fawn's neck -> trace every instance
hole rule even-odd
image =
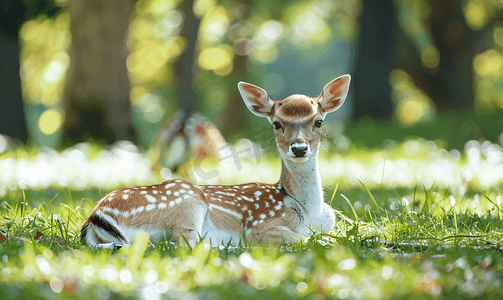
[[[323,195],[321,181],[318,169],[317,154],[310,157],[305,163],[295,163],[282,157],[282,169],[279,184],[285,189],[287,193],[291,195],[309,212],[320,207],[323,202]]]

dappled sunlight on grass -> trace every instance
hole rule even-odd
[[[336,210],[336,223],[332,232],[314,234],[306,242],[262,245],[245,243],[234,246],[211,247],[201,242],[192,250],[167,241],[149,242],[147,235],[137,235],[133,244],[118,250],[88,248],[81,243],[78,234],[81,225],[98,199],[110,190],[125,186],[155,183],[179,174],[164,171],[163,177],[151,171],[148,156],[131,143],[121,142],[107,149],[91,144],[80,144],[61,152],[12,149],[0,156],[0,200],[0,286],[9,298],[24,298],[37,295],[43,298],[68,297],[87,299],[122,297],[157,299],[183,294],[189,297],[230,297],[241,298],[286,297],[290,298],[319,297],[376,299],[395,298],[405,299],[442,296],[447,297],[501,297],[503,259],[500,254],[503,237],[501,226],[503,213],[502,182],[502,151],[500,146],[489,142],[469,141],[462,152],[441,150],[434,142],[417,139],[400,143],[388,142],[382,151],[352,147],[339,154],[320,153],[320,169],[326,192],[326,199]],[[242,141],[235,145],[236,157],[230,156],[219,164],[208,160],[196,167],[189,164],[184,167],[188,175],[197,170],[207,179],[197,178],[197,183],[233,184],[252,181],[275,182],[279,177],[279,157],[254,154],[249,144]]]
[[[463,198],[468,189],[474,192],[484,192],[488,189],[498,187],[503,180],[503,152],[500,145],[487,142],[469,141],[462,153],[457,150],[448,151],[440,148],[432,141],[417,139],[398,144],[390,140],[385,149],[380,151],[360,149],[355,147],[344,153],[329,154],[322,151],[320,155],[320,171],[324,185],[329,188],[339,184],[341,188],[348,189],[360,186],[359,179],[370,188],[377,188],[381,186],[388,189],[402,188],[429,187],[434,183],[437,188],[447,189],[457,197]],[[3,154],[0,158],[0,165],[3,171],[0,175],[0,190],[4,195],[7,190],[32,188],[63,187],[80,190],[93,186],[105,189],[112,189],[129,185],[150,184],[163,179],[151,171],[148,156],[131,143],[121,141],[108,149],[98,149],[87,143],[79,144],[60,153],[48,149],[34,155],[13,151]],[[224,159],[218,164],[206,159],[195,164],[188,163],[186,167],[193,180],[199,184],[233,184],[258,181],[272,183],[278,180],[280,171],[280,159],[261,150],[260,155],[256,155],[247,143],[236,144],[237,156],[223,155]]]

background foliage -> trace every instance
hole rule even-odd
[[[330,1],[232,1],[198,0],[188,5],[172,0],[135,1],[125,45],[128,53],[126,62],[130,83],[129,96],[137,142],[146,148],[160,126],[180,107],[186,110],[196,109],[216,124],[231,141],[253,128],[248,113],[244,112],[235,84],[238,80],[245,80],[264,87],[276,100],[297,92],[315,96],[328,81],[344,73],[355,73],[348,102],[339,114],[329,119],[333,125],[336,119],[360,121],[375,124],[389,120],[394,127],[409,128],[449,122],[448,128],[459,128],[470,138],[486,138],[494,141],[499,132],[489,134],[482,129],[484,122],[476,119],[500,113],[503,106],[503,55],[503,24],[500,17],[503,4],[498,0],[460,1],[384,1],[377,5],[358,0]],[[31,137],[39,145],[59,146],[63,137],[61,133],[65,115],[63,103],[66,74],[72,60],[68,52],[71,41],[70,17],[66,9],[68,2],[25,1],[23,14],[17,22],[19,33],[22,91]],[[192,61],[193,65],[180,74],[181,60]],[[3,11],[12,15],[14,9],[6,0]],[[95,135],[83,137],[114,142],[103,136]],[[195,90],[189,97],[178,90]],[[186,17],[191,14],[195,17],[186,25]],[[194,38],[195,48],[186,47]],[[181,32],[188,25],[192,33]],[[121,74],[108,73],[111,78]]]

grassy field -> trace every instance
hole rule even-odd
[[[381,147],[373,149],[351,146],[336,151],[328,144],[320,154],[320,170],[325,189],[325,199],[337,212],[336,225],[332,232],[313,236],[306,243],[274,245],[243,244],[238,247],[209,248],[200,243],[192,250],[165,242],[149,243],[147,236],[137,235],[132,247],[117,250],[91,249],[81,245],[77,232],[96,201],[108,192],[118,187],[156,183],[174,176],[165,170],[160,177],[151,171],[148,156],[131,144],[121,143],[107,149],[92,144],[80,144],[59,153],[51,150],[13,149],[0,155],[0,289],[3,299],[104,299],[125,298],[162,299],[166,298],[241,299],[351,298],[368,299],[486,298],[497,299],[503,297],[503,218],[503,153],[499,145],[486,142],[469,141],[460,151],[442,149],[442,143],[416,139],[399,142],[387,141]],[[253,158],[240,157],[240,163],[224,162],[218,166],[207,163],[202,167],[217,174],[208,180],[193,179],[199,184],[208,183],[232,184],[252,181],[275,182],[279,177],[279,158],[271,154]],[[190,173],[190,165],[181,170]],[[238,150],[247,145],[237,143]]]

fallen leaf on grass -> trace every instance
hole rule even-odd
[[[56,239],[57,242],[62,245],[66,245],[66,243],[65,239],[61,238],[63,237],[57,236]]]
[[[8,240],[7,239],[4,235],[0,233],[0,242],[4,242]]]
[[[44,238],[46,236],[42,233],[40,232],[36,232],[38,233],[34,236],[34,240],[38,242]]]

